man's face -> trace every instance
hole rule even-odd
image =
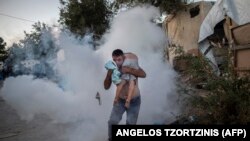
[[[121,67],[124,61],[124,56],[122,55],[118,56],[112,56],[113,60],[117,65],[119,67]]]

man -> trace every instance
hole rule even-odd
[[[119,95],[119,99],[115,105],[114,103],[112,110],[109,121],[108,122],[108,130],[109,140],[111,140],[112,132],[111,134],[112,128],[111,130],[112,125],[118,124],[120,122],[125,111],[127,112],[127,116],[126,123],[127,125],[136,124],[139,112],[141,102],[140,93],[138,86],[138,79],[136,79],[135,88],[135,89],[132,95],[129,108],[126,108],[125,103],[126,105],[126,100],[128,92],[129,84],[128,82],[123,86],[120,94]],[[112,56],[113,60],[116,64],[120,71],[124,74],[130,74],[135,76],[136,77],[145,78],[146,76],[146,72],[145,74],[144,70],[139,67],[139,69],[136,69],[128,67],[122,66],[124,61],[128,55],[135,55],[131,53],[128,53],[124,54],[122,50],[118,49],[117,49],[113,51]],[[108,70],[106,77],[104,81],[104,87],[106,90],[110,88],[112,81],[111,77],[112,75],[112,70]]]

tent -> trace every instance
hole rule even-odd
[[[181,47],[185,53],[188,53],[197,56],[198,52],[198,42],[200,27],[203,21],[210,10],[213,6],[213,2],[208,2],[202,1],[200,2],[192,3],[184,6],[186,7],[184,8],[179,11],[174,15],[168,15],[165,20],[164,27],[165,28],[168,39],[168,58],[171,64],[173,64],[174,60],[177,55],[176,56],[175,50],[176,48]]]
[[[211,62],[216,73],[219,74],[219,70],[217,66],[217,62],[216,62],[214,57],[213,52],[210,48],[210,44],[207,38],[214,33],[214,29],[217,24],[222,21],[227,17],[229,17],[235,23],[239,26],[246,25],[246,24],[250,23],[250,0],[217,0],[215,4],[209,12],[202,23],[200,29],[198,42],[199,44],[199,49]]]

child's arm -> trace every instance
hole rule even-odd
[[[128,108],[130,107],[130,102],[132,98],[132,96],[134,92],[136,83],[134,82],[137,80],[130,80],[129,82],[129,86],[128,95],[126,100],[125,107]]]
[[[119,94],[120,94],[122,89],[126,82],[125,80],[120,80],[122,81],[118,84],[117,85],[116,93],[114,101],[113,105],[114,103],[114,105],[118,103],[119,98]]]

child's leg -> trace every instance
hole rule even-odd
[[[128,95],[126,101],[125,107],[128,108],[129,108],[131,99],[132,99],[132,96],[134,92],[136,83],[134,82],[137,80],[130,80],[129,83]]]
[[[114,101],[114,105],[115,104],[118,102],[119,98],[119,94],[120,94],[122,89],[126,82],[125,80],[121,80],[121,81],[117,86],[116,93]]]

